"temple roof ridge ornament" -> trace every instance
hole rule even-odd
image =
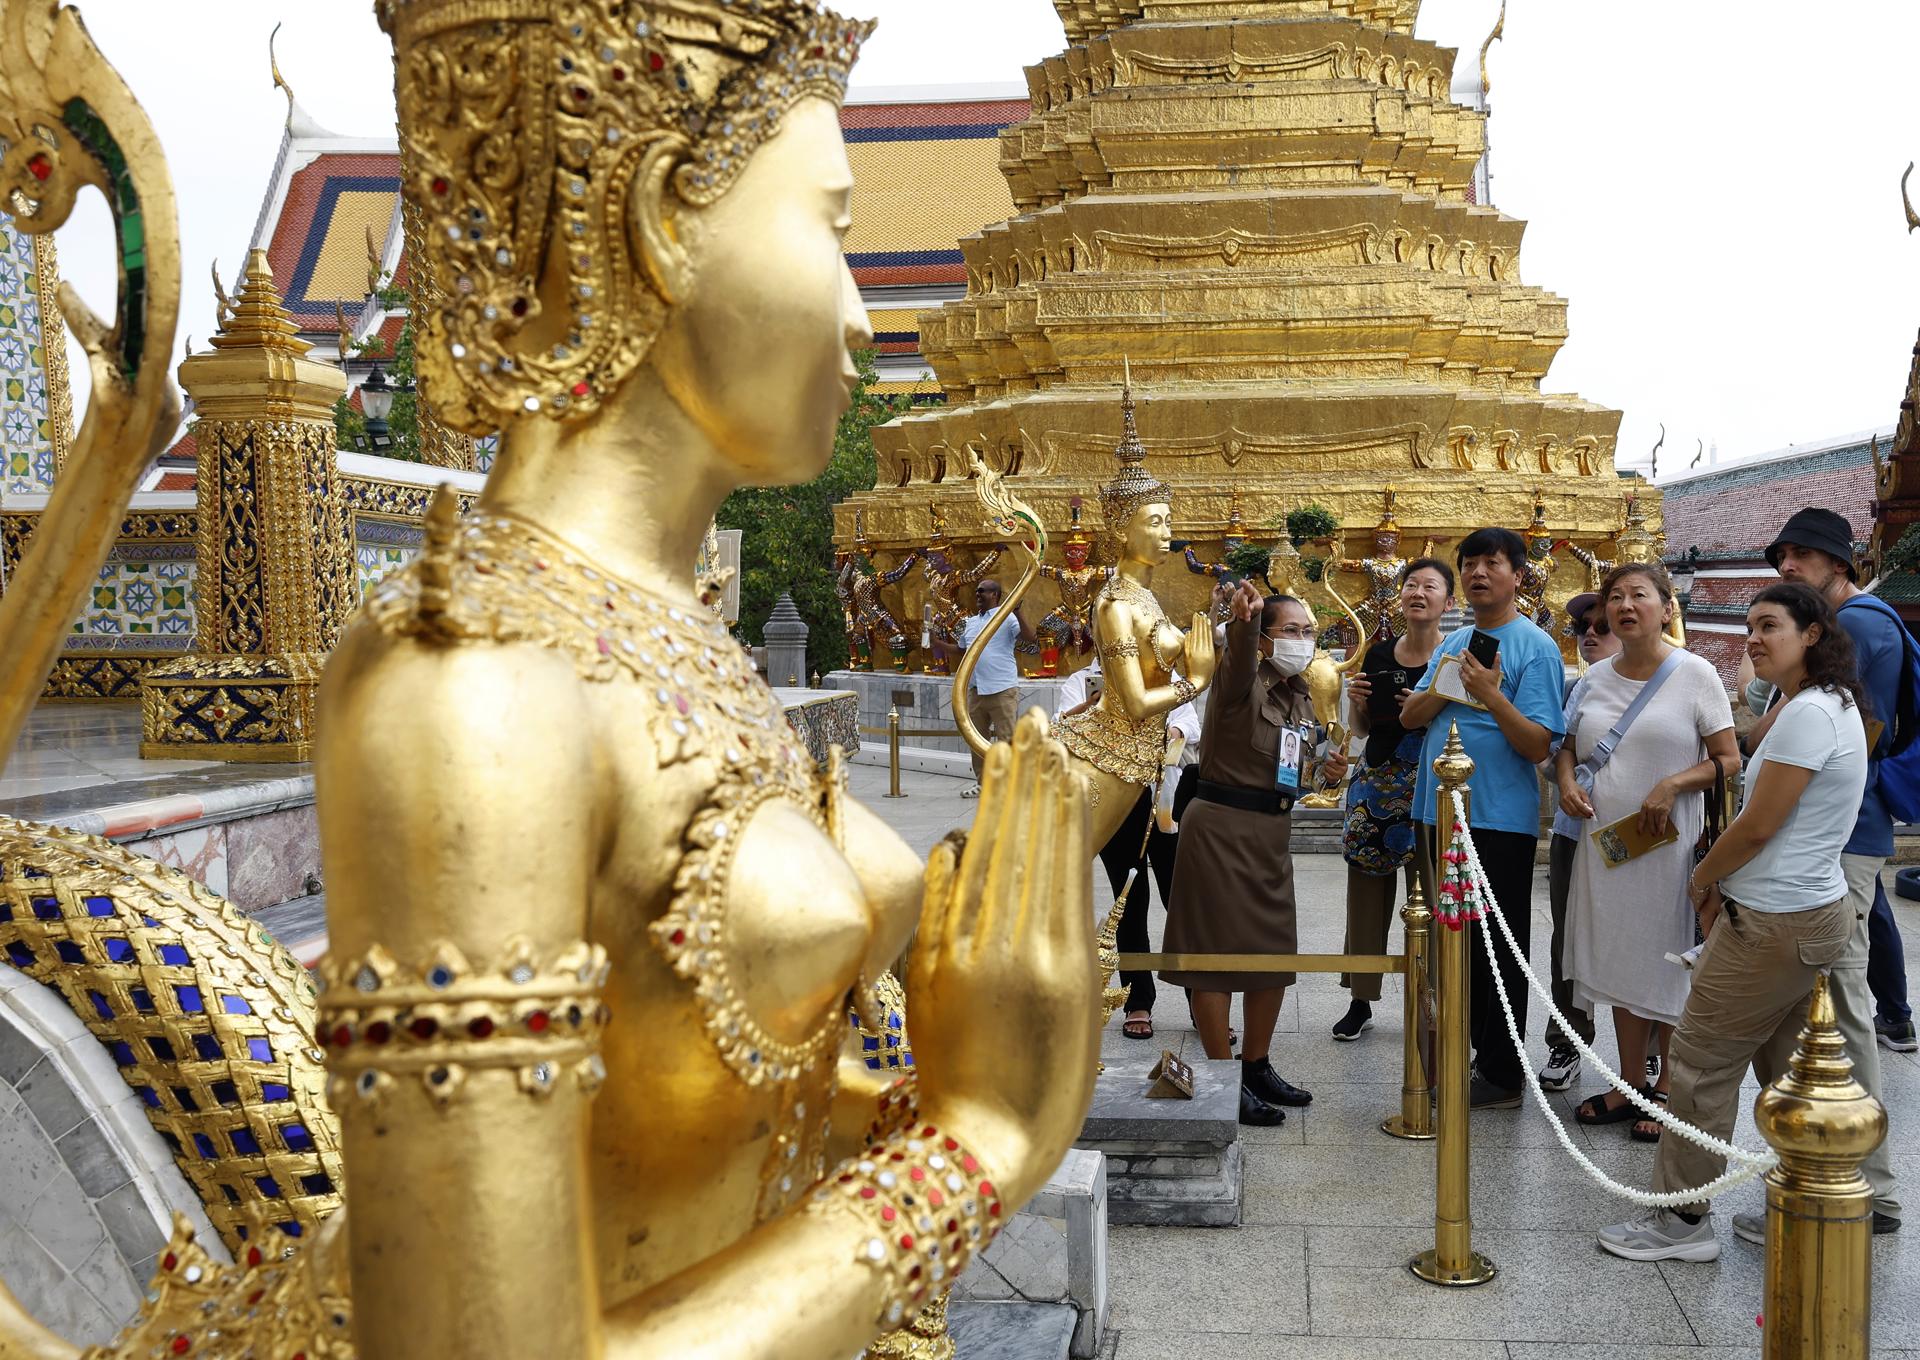
[[[240,294],[233,301],[223,329],[210,340],[215,349],[257,348],[299,356],[307,353],[312,346],[299,337],[297,328],[277,292],[266,252],[261,248],[250,249]]]
[[[1495,42],[1503,40],[1506,14],[1506,0],[1502,0],[1498,18],[1495,25],[1488,35],[1480,50],[1480,75],[1481,95],[1483,102],[1490,94],[1491,85],[1488,61],[1491,48]]]

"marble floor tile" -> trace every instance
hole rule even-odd
[[[1112,1287],[1109,1325],[1123,1332],[1135,1328],[1192,1333],[1254,1332],[1276,1337],[1309,1332],[1304,1246],[1307,1234],[1300,1227],[1234,1229],[1112,1228],[1109,1243],[1109,1268]]]
[[[1686,1318],[1656,1270],[1603,1256],[1584,1232],[1498,1232],[1482,1234],[1476,1241],[1500,1271],[1489,1284],[1469,1289],[1441,1289],[1418,1280],[1405,1263],[1432,1240],[1426,1233],[1352,1227],[1310,1229],[1308,1258],[1309,1294],[1315,1335],[1546,1341],[1606,1336],[1617,1342],[1619,1355],[1637,1355],[1642,1344],[1685,1345],[1695,1340]],[[1578,1300],[1563,1307],[1542,1306],[1552,1299]]]
[[[1279,1338],[1271,1334],[1200,1333],[1131,1329],[1118,1334],[1113,1360],[1277,1360],[1381,1360],[1404,1353],[1405,1345],[1400,1339],[1299,1336]],[[1508,1349],[1499,1341],[1441,1342],[1423,1343],[1419,1349],[1420,1360],[1506,1360]]]

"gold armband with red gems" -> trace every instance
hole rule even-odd
[[[1004,1209],[998,1193],[977,1159],[957,1141],[929,1124],[871,1145],[861,1157],[843,1163],[814,1198],[817,1205],[841,1204],[853,1209],[871,1231],[858,1242],[856,1258],[887,1275],[889,1289],[878,1313],[881,1326],[899,1327],[907,1316],[945,1293],[971,1260],[999,1231]]]
[[[418,968],[406,968],[377,943],[361,956],[330,958],[320,966],[320,1017],[317,1036],[328,1057],[330,1097],[336,1110],[350,1108],[350,1101],[377,1102],[389,1094],[398,1076],[415,1076],[428,1096],[443,1109],[460,1093],[470,1073],[485,1070],[513,1070],[521,1090],[536,1097],[551,1096],[564,1077],[573,1079],[588,1096],[597,1091],[607,1073],[598,1049],[607,1014],[601,995],[608,971],[604,948],[580,941],[541,957],[524,941],[513,941],[495,963],[475,967],[452,944],[437,944]]]

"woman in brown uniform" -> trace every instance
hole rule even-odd
[[[1196,795],[1181,822],[1182,844],[1176,867],[1164,947],[1167,953],[1263,954],[1296,952],[1297,930],[1290,846],[1290,810],[1295,798],[1313,787],[1311,766],[1316,737],[1310,693],[1300,674],[1314,657],[1316,627],[1309,607],[1291,596],[1262,597],[1245,584],[1233,600],[1225,660],[1217,673],[1203,728]],[[1285,1106],[1305,1106],[1312,1096],[1282,1079],[1271,1067],[1268,1048],[1292,973],[1166,972],[1163,980],[1191,989],[1194,1015],[1208,1058],[1229,1058],[1228,1019],[1232,991],[1245,992],[1240,1121],[1254,1126],[1283,1123]],[[1337,782],[1345,773],[1344,753],[1329,755],[1318,770],[1323,779]]]

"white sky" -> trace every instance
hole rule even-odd
[[[1570,338],[1545,385],[1623,409],[1620,464],[1642,463],[1662,421],[1668,430],[1662,477],[1683,471],[1701,439],[1727,460],[1893,423],[1920,319],[1920,237],[1908,237],[1897,194],[1900,171],[1920,154],[1920,121],[1912,116],[1912,57],[1920,48],[1920,6],[1909,0],[1854,0],[1845,22],[1813,22],[1802,5],[1666,0],[1512,0],[1504,40],[1491,55],[1493,201],[1528,222],[1522,278],[1571,299]],[[392,128],[390,56],[365,0],[192,0],[88,0],[88,28],[146,105],[168,150],[181,207],[186,280],[181,331],[204,350],[214,308],[206,264],[216,256],[230,285],[254,225],[280,136],[285,103],[268,78],[266,35],[281,20],[280,64],[307,110],[339,133],[378,136]],[[1019,81],[1022,66],[1061,49],[1064,35],[1048,0],[840,0],[851,12],[878,15],[882,25],[855,75],[867,86]],[[63,271],[98,309],[110,308],[114,284],[104,208],[90,194],[61,237]],[[1425,0],[1418,36],[1461,49],[1460,71],[1471,76],[1499,0]]]

